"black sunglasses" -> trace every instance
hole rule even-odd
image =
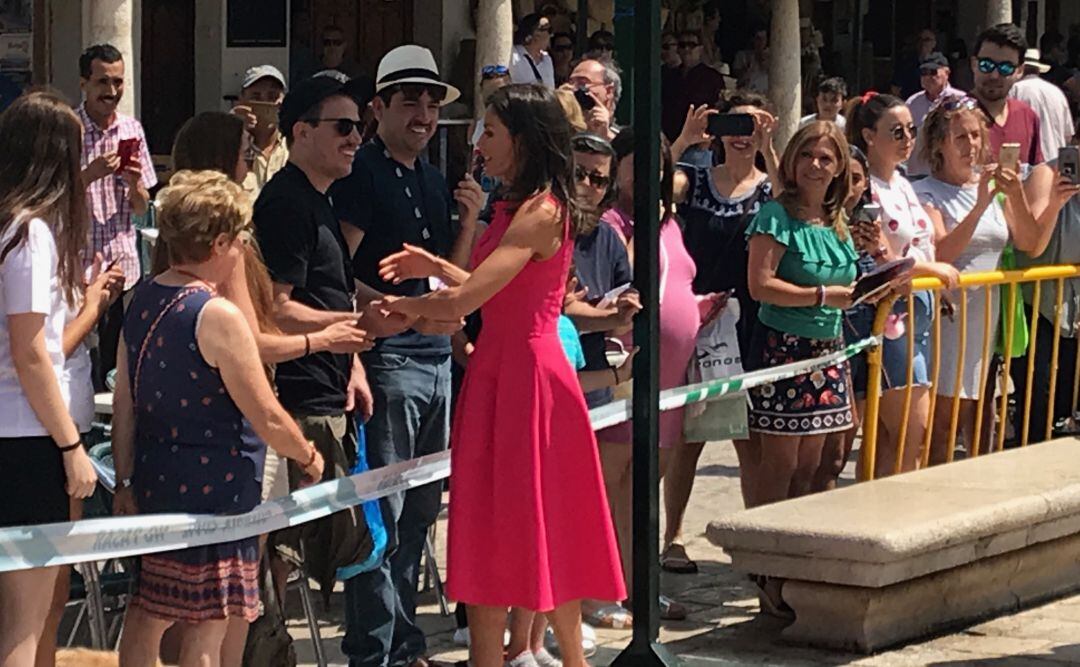
[[[611,182],[611,178],[600,174],[594,171],[592,172],[587,171],[584,167],[576,166],[574,172],[576,181],[580,183],[588,182],[598,188],[607,188]]]
[[[551,47],[552,52],[558,52],[569,51],[573,49],[573,44],[556,44]]]
[[[687,49],[695,48],[701,45],[700,43],[695,41],[681,41],[677,44],[680,48]]]
[[[902,141],[907,134],[913,141],[917,135],[917,128],[913,123],[906,126],[902,125],[895,126],[889,130],[891,137],[896,141]]]
[[[674,49],[679,46],[679,42],[667,42],[662,44],[662,49],[667,50]]]
[[[595,46],[596,50],[609,51],[614,51],[614,45],[610,43],[599,43]]]
[[[323,39],[323,45],[326,46],[336,47],[345,44],[343,39]]]
[[[336,133],[342,137],[348,137],[354,130],[361,135],[363,134],[363,121],[346,118],[316,118],[312,119],[304,119],[309,125],[316,126],[321,123],[333,123]]]
[[[999,62],[989,58],[979,58],[977,64],[979,71],[985,74],[989,74],[997,70],[1003,76],[1007,77],[1013,75],[1020,65],[1007,61],[1003,61]]]

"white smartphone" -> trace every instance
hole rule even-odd
[[[602,309],[607,308],[613,305],[619,297],[631,287],[632,283],[627,283],[620,286],[616,287],[604,294],[604,295],[598,303],[597,307]]]
[[[1014,171],[1018,171],[1020,163],[1020,143],[1002,143],[999,155],[999,164],[1004,168],[1009,169]]]

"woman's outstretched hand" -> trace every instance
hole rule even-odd
[[[404,243],[402,250],[387,257],[380,262],[379,267],[380,278],[388,283],[399,284],[405,280],[420,279],[439,275],[441,267],[440,259],[423,248]]]

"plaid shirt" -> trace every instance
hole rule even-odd
[[[87,206],[91,227],[92,251],[86,261],[88,266],[95,254],[100,252],[107,265],[116,258],[125,275],[125,289],[131,289],[141,276],[136,230],[132,222],[132,207],[129,197],[128,187],[120,175],[114,174],[94,181],[87,188]],[[119,114],[110,127],[103,130],[93,123],[82,104],[76,109],[84,128],[81,164],[83,170],[99,156],[118,151],[120,139],[138,138],[141,147],[138,159],[142,168],[141,184],[148,190],[158,183],[141,123],[131,117]]]

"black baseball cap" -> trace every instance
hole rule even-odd
[[[279,127],[283,135],[290,138],[293,126],[311,110],[330,97],[339,96],[353,97],[346,89],[346,85],[333,77],[323,76],[316,76],[304,80],[293,86],[286,95],[281,105],[279,115]]]
[[[941,52],[933,52],[920,60],[919,67],[921,73],[926,73],[931,74],[936,73],[939,68],[951,66],[948,60]]]

